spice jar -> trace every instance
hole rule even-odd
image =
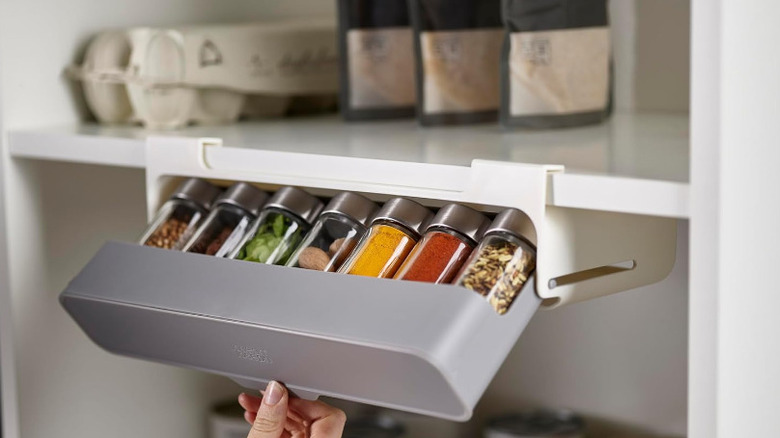
[[[433,215],[428,209],[413,201],[402,198],[393,198],[382,207],[373,221],[368,233],[360,242],[350,257],[338,271],[342,273],[372,277],[389,278],[395,274],[420,237],[421,232],[427,225]]]
[[[285,187],[278,190],[271,198],[261,212],[259,216],[251,225],[241,244],[231,253],[231,257],[242,260],[270,264],[282,265],[286,263],[293,251],[300,243],[310,228],[312,223],[322,209],[323,204],[315,197],[300,189],[292,187]]]
[[[287,266],[323,271],[333,272],[338,269],[366,232],[368,222],[372,219],[378,208],[374,202],[358,194],[347,192],[342,192],[333,198],[327,205],[306,237],[287,263]]]
[[[406,433],[406,427],[392,416],[382,412],[370,413],[356,419],[349,418],[346,423],[341,438],[396,438],[403,437]]]
[[[450,204],[441,208],[431,222],[422,238],[414,248],[394,277],[396,279],[437,283],[451,283],[490,223],[484,215],[470,208],[456,204]]]
[[[241,241],[251,223],[256,217],[260,209],[269,197],[266,193],[251,185],[243,182],[239,182],[233,185],[220,196],[214,203],[214,208],[188,242],[183,246],[183,251],[224,257],[234,250]]]
[[[499,315],[506,313],[513,302],[520,293],[528,278],[535,271],[536,263],[535,231],[531,222],[525,214],[515,209],[508,209],[498,215],[485,233],[484,239],[473,252],[458,275],[456,283],[483,295]]]
[[[563,409],[542,409],[538,410],[522,412],[511,414],[507,414],[488,420],[483,437],[488,438],[541,438],[545,437],[568,438],[579,438],[584,436],[586,425],[583,418],[571,411]]]
[[[220,193],[219,188],[203,180],[195,178],[190,178],[181,183],[169,199],[156,214],[140,241],[143,245],[169,249],[179,249],[184,245],[206,215],[214,200]]]

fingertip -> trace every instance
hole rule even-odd
[[[254,423],[256,415],[253,414],[247,411],[244,412],[244,417],[245,421],[249,423],[250,425]]]
[[[286,388],[280,383],[275,381],[270,381],[264,393],[263,404],[270,406],[274,406],[278,404],[287,394]]]
[[[243,408],[248,409],[251,400],[246,393],[240,393],[237,398],[238,402]]]

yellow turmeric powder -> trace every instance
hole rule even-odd
[[[339,272],[356,275],[384,278],[391,278],[396,272],[416,244],[416,240],[405,232],[392,226],[380,224],[375,224],[369,231],[368,235],[361,242],[345,265],[341,268]]]

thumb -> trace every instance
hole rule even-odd
[[[287,418],[288,406],[288,394],[286,389],[276,381],[271,381],[267,387],[248,438],[278,438],[282,436]]]

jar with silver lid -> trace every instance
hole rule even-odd
[[[421,231],[425,229],[433,216],[430,210],[416,202],[403,198],[393,198],[385,203],[374,219],[368,233],[358,244],[353,252],[338,271],[342,273],[381,278],[392,278],[420,238]]]
[[[219,188],[204,180],[196,178],[189,178],[180,184],[168,200],[158,211],[140,241],[142,245],[179,250],[187,242],[192,234],[197,228],[210,209],[215,199],[221,192]]]
[[[389,415],[379,413],[374,415],[368,415],[352,420],[348,418],[343,431],[342,438],[399,438],[404,436],[406,432],[404,425]]]
[[[535,230],[529,218],[521,211],[514,209],[503,210],[496,218],[487,230],[481,243],[473,252],[457,276],[456,284],[463,286],[484,296],[499,315],[506,313],[523,288],[527,280],[534,271],[536,266]]]
[[[268,199],[268,194],[252,185],[244,182],[239,182],[227,189],[214,203],[214,208],[188,242],[183,246],[183,251],[222,257],[226,257],[241,241],[246,233],[249,226],[256,217],[260,209]]]
[[[489,219],[481,213],[470,208],[457,204],[448,204],[440,209],[431,222],[422,238],[416,245],[394,277],[396,279],[437,283],[451,283],[490,223]]]
[[[342,192],[335,196],[327,205],[306,237],[287,263],[287,266],[330,272],[336,271],[341,265],[367,231],[367,225],[376,213],[378,206],[372,201],[360,195],[349,192]]]
[[[242,260],[268,264],[282,265],[286,263],[295,249],[301,242],[322,209],[323,205],[319,199],[300,189],[292,187],[283,187],[276,192],[261,211],[259,216],[252,224],[241,242],[229,257]]]
[[[484,431],[484,438],[541,438],[545,437],[566,438],[580,438],[584,436],[585,422],[581,417],[568,410],[537,410],[533,411],[506,415],[489,420]]]

